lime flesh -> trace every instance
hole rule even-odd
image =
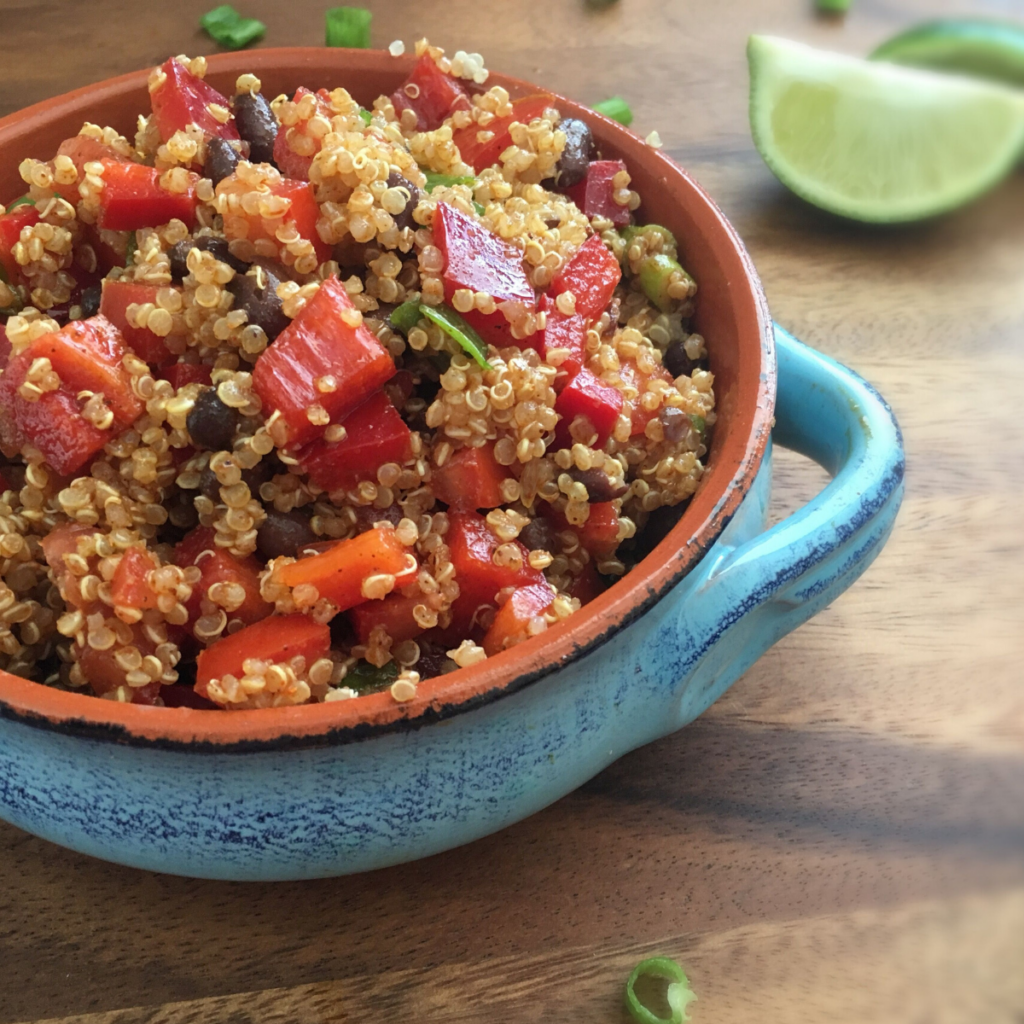
[[[959,73],[1024,87],[1024,25],[985,19],[944,19],[923,24],[905,31],[880,46],[870,55],[870,59],[948,72]]]
[[[924,218],[955,208],[988,190],[1011,170],[1024,147],[1024,93],[985,82],[850,58],[778,38],[753,36],[747,45],[751,77],[750,118],[754,142],[769,167],[783,183],[812,204],[852,219],[877,222],[900,222]]]

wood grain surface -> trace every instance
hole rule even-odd
[[[892,540],[868,574],[834,605],[770,652],[707,714],[681,733],[629,755],[573,795],[518,826],[450,854],[362,877],[264,886],[197,882],[123,869],[68,852],[0,823],[0,1023],[50,1020],[106,1024],[403,1020],[421,1022],[623,1021],[620,986],[636,960],[657,952],[683,961],[699,996],[692,1015],[697,1023],[1018,1024],[1024,1020],[1024,529],[1024,176],[1020,173],[973,207],[929,224],[901,228],[858,227],[818,212],[789,195],[767,171],[749,141],[744,37],[764,30],[859,54],[916,19],[964,10],[955,0],[858,0],[846,20],[818,19],[807,0],[624,0],[597,12],[577,0],[400,0],[374,4],[374,44],[428,35],[441,46],[484,52],[490,65],[591,103],[616,93],[629,98],[640,133],[658,128],[669,152],[706,185],[748,241],[776,318],[802,339],[847,363],[879,387],[901,418],[908,451],[907,498]],[[64,3],[0,0],[0,114],[114,74],[211,47],[195,27],[207,0]],[[267,45],[318,45],[322,40],[322,5],[242,0],[236,6],[268,23]],[[776,515],[800,506],[825,480],[816,468],[784,455],[777,470]],[[971,11],[1021,15],[1020,0],[973,0]]]

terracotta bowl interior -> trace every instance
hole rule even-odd
[[[415,701],[399,706],[385,693],[347,702],[282,709],[225,713],[137,707],[54,690],[0,672],[0,710],[134,742],[190,743],[241,746],[279,740],[346,739],[424,716],[428,720],[470,707],[541,676],[594,645],[639,614],[697,561],[728,521],[758,469],[770,427],[775,390],[771,323],[756,274],[738,236],[700,187],[674,163],[617,124],[559,96],[556,103],[563,114],[584,118],[591,124],[603,156],[624,159],[644,203],[638,220],[663,223],[680,239],[681,260],[700,284],[695,327],[707,337],[719,412],[707,473],[697,494],[673,530],[635,570],[567,622],[480,665],[422,683]],[[0,199],[8,202],[25,191],[16,168],[26,155],[46,159],[87,120],[133,135],[138,114],[149,109],[144,70],[55,98],[0,120]],[[392,92],[406,75],[413,61],[374,51],[281,48],[210,57],[207,80],[230,96],[236,76],[247,70],[258,74],[269,97],[301,85],[311,88],[344,86],[367,107],[378,94]],[[493,73],[489,82],[504,85],[513,96],[536,91],[537,87]]]

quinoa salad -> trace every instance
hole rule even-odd
[[[19,168],[26,190],[0,209],[0,669],[46,684],[121,702],[207,709],[250,709],[349,699],[378,691],[408,702],[422,680],[481,662],[571,616],[629,570],[678,515],[701,481],[715,412],[704,339],[690,330],[698,286],[682,266],[672,232],[645,219],[625,162],[602,157],[584,120],[562,117],[551,94],[510,97],[475,54],[446,55],[423,40],[406,83],[363,108],[343,87],[264,97],[258,77],[243,73],[228,96],[206,82],[206,59],[176,56],[152,71],[134,138],[88,122],[48,160],[24,159]]]

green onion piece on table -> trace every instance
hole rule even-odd
[[[819,11],[830,13],[846,13],[849,9],[851,4],[851,0],[816,0],[816,6]]]
[[[414,328],[421,317],[419,301],[407,301],[396,307],[391,313],[388,319],[392,327],[407,336],[410,330]]]
[[[593,109],[599,113],[626,126],[630,125],[633,120],[633,113],[626,101],[619,96],[615,96],[595,104]]]
[[[222,5],[208,12],[200,20],[201,26],[213,40],[226,49],[235,50],[242,49],[265,35],[266,27],[264,23],[252,18],[244,18],[230,5]]]
[[[136,231],[131,231],[128,235],[126,247],[125,266],[127,267],[131,266],[134,256],[138,249],[137,236]]]
[[[326,43],[327,47],[370,48],[370,29],[372,14],[368,9],[355,7],[337,7],[326,10]]]
[[[28,196],[23,196],[13,201],[6,209],[6,212],[9,212],[20,206],[27,205],[35,206],[36,202]]]
[[[456,185],[476,185],[477,179],[473,176],[460,176],[430,172],[426,170],[426,189],[427,193],[431,193],[436,186],[449,187]]]
[[[486,357],[487,345],[479,335],[465,320],[461,315],[446,305],[435,307],[421,305],[420,314],[436,324],[459,344],[483,369],[492,369]]]
[[[687,1004],[697,998],[690,987],[686,974],[678,963],[666,957],[655,957],[643,961],[636,966],[630,975],[625,988],[625,1000],[626,1008],[632,1019],[640,1024],[682,1024],[690,1019],[686,1011]],[[672,1015],[667,1018],[660,1017],[644,1006],[635,992],[635,986],[640,977],[652,977],[667,980],[666,998]]]
[[[372,112],[364,108],[360,107],[359,112],[359,116],[365,125],[369,126],[372,119]]]
[[[398,676],[398,668],[394,661],[390,661],[380,668],[364,660],[360,660],[350,667],[340,685],[348,687],[360,694],[376,692],[390,686]]]

